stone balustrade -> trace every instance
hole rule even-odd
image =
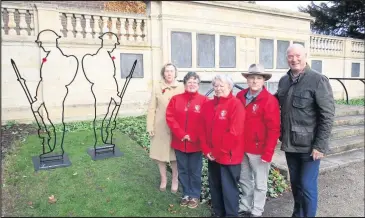
[[[364,41],[362,40],[356,40],[351,41],[351,55],[352,57],[365,58],[365,48]]]
[[[60,32],[62,32],[64,36],[68,38],[83,39],[83,38],[88,39],[96,38],[105,32],[112,32],[116,34],[121,41],[138,42],[147,42],[147,16],[140,16],[136,15],[134,16],[109,13],[110,12],[100,13],[75,12],[65,11],[60,11],[60,17],[61,27]]]
[[[113,32],[117,35],[121,43],[125,42],[127,45],[131,45],[135,44],[140,45],[148,45],[148,36],[147,32],[148,26],[148,19],[146,15],[128,15],[120,13],[100,12],[88,12],[76,10],[74,11],[58,8],[50,10],[51,14],[47,12],[47,17],[43,17],[45,13],[39,14],[40,10],[47,10],[44,6],[40,7],[36,7],[12,4],[6,4],[1,6],[1,25],[2,36],[5,36],[5,41],[15,41],[20,38],[11,36],[22,36],[30,40],[37,36],[39,31],[35,27],[39,26],[40,29],[46,22],[49,27],[49,19],[59,20],[59,23],[55,23],[49,28],[57,32],[68,41],[73,40],[78,41],[78,43],[87,42],[87,39],[94,39],[106,32]],[[112,38],[110,34],[109,39]]]
[[[16,6],[3,6],[2,4],[1,9],[1,30],[2,36],[6,35],[13,36],[35,36],[34,9],[30,7]]]
[[[311,55],[319,55],[340,56],[344,56],[345,52],[344,45],[345,47],[345,40],[346,38],[335,37],[331,37],[322,35],[311,35],[310,40],[310,51]]]

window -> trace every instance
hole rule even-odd
[[[259,52],[259,62],[267,69],[273,69],[273,64],[274,46],[274,41],[269,39],[260,39]]]
[[[197,44],[196,42],[197,49],[196,47],[197,53],[197,67],[204,68],[215,68],[215,35],[203,34],[197,34]]]
[[[351,77],[360,77],[360,63],[352,63],[351,73]]]
[[[312,69],[318,71],[316,72],[322,73],[322,61],[320,60],[312,60],[311,63],[311,67]]]
[[[236,38],[233,36],[225,36],[221,35],[219,39],[219,67],[222,68],[235,68],[236,66]]]
[[[277,53],[276,68],[279,69],[285,69],[289,68],[286,56],[286,51],[290,44],[290,42],[288,41],[284,41],[278,40],[277,43]]]
[[[192,38],[191,33],[185,32],[171,32],[171,57],[172,63],[173,63],[179,68],[191,68],[192,66]]]
[[[137,59],[137,63],[132,77],[135,78],[142,78],[144,77],[143,60],[143,54],[135,54],[125,53],[121,53],[120,56],[120,64],[121,74],[121,78],[125,78],[129,75],[135,60]]]

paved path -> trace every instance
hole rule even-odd
[[[345,167],[339,168],[333,171],[325,172],[319,176],[319,200],[317,213],[317,217],[364,217],[364,162],[359,162]],[[274,199],[267,201],[263,216],[270,217],[290,217],[293,209],[293,199],[291,193],[287,193],[277,199]]]

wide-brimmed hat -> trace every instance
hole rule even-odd
[[[263,65],[259,64],[251,64],[249,68],[247,73],[242,73],[243,76],[247,79],[249,75],[260,75],[264,77],[265,81],[269,80],[272,76],[273,75],[269,73],[265,73],[265,70]]]

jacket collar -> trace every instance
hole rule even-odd
[[[198,95],[198,91],[193,93],[191,92],[189,92],[185,90],[183,94],[184,96],[190,98],[190,97],[194,97]]]
[[[178,86],[178,82],[176,80],[172,83],[171,84],[167,84],[163,78],[160,82],[161,86],[161,89],[167,89],[176,88]]]
[[[216,104],[223,103],[232,98],[233,96],[232,92],[231,91],[227,97],[220,97],[214,96],[214,103]]]
[[[310,70],[310,68],[308,64],[309,63],[307,63],[302,73],[300,73],[298,78],[297,79],[298,83]],[[292,73],[291,68],[287,73],[287,74],[289,77],[292,82],[292,78],[291,73]]]
[[[265,86],[263,86],[261,92],[257,95],[259,96],[256,96],[252,102],[255,101],[259,100],[266,97],[268,94],[268,92]],[[245,103],[246,101],[246,95],[248,94],[249,90],[249,88],[245,89],[243,91],[243,99]]]

